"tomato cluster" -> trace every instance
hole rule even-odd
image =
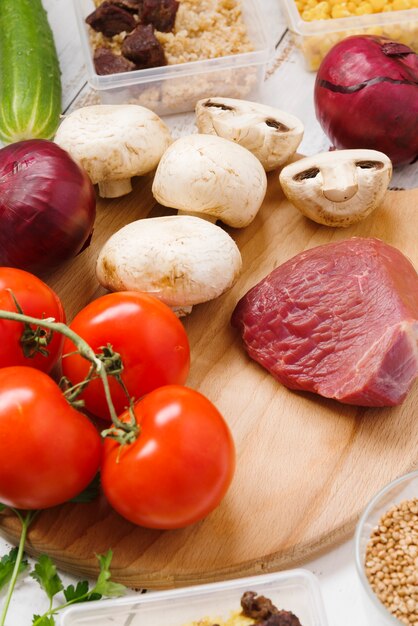
[[[83,490],[100,469],[103,492],[112,506],[122,515],[134,523],[148,527],[164,529],[183,527],[203,518],[219,504],[231,482],[235,465],[235,451],[230,431],[219,411],[205,396],[185,386],[190,366],[190,349],[184,326],[167,306],[151,296],[138,292],[119,292],[105,295],[93,301],[78,313],[69,327],[91,347],[109,373],[108,380],[112,402],[118,416],[117,425],[109,427],[103,443],[99,430],[85,414],[70,404],[69,398],[83,399],[86,412],[108,421],[110,412],[102,381],[78,350],[76,339],[30,324],[0,319],[0,501],[13,508],[36,509],[54,506],[72,498]],[[33,275],[18,269],[0,268],[0,310],[21,313],[31,317],[65,322],[65,313],[58,297],[50,287]],[[133,421],[138,434],[132,441],[121,443],[115,438],[118,428]],[[63,391],[49,374],[58,363],[66,380]]]

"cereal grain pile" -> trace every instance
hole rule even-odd
[[[187,62],[253,51],[253,47],[248,38],[238,2],[234,0],[182,0],[179,8],[173,33],[155,33],[163,47],[169,64]]]
[[[384,605],[400,622],[409,626],[418,625],[418,498],[407,500],[392,508],[381,518],[378,526],[372,534],[366,550],[365,567],[367,577],[373,590]]]

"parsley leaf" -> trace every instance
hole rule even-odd
[[[68,587],[64,589],[64,595],[67,602],[76,602],[79,600],[89,592],[89,587],[87,581],[81,581],[77,583],[76,588],[71,583]]]
[[[50,616],[46,615],[41,616],[37,615],[34,615],[32,620],[32,624],[36,624],[36,626],[55,626],[56,622],[53,616],[51,614]]]
[[[92,590],[92,593],[97,593],[102,596],[113,597],[124,595],[126,588],[125,586],[118,583],[115,583],[110,580],[111,574],[109,569],[113,554],[112,550],[110,550],[104,555],[96,555],[99,561],[100,571],[97,582]]]
[[[81,581],[77,583],[76,587],[73,585],[69,585],[64,591],[64,595],[67,602],[75,603],[80,602],[88,601],[90,593],[89,590],[89,586],[87,581]],[[100,597],[94,599],[100,599],[101,595]]]
[[[8,554],[3,556],[0,560],[0,591],[11,580],[12,574],[15,566],[18,553],[18,548],[12,548]],[[19,574],[23,573],[27,569],[28,565],[28,561],[24,559],[19,565]]]
[[[44,590],[50,600],[64,588],[61,580],[57,573],[56,568],[51,559],[46,555],[40,555],[34,569],[29,575],[36,580]]]

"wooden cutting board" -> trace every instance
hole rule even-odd
[[[309,394],[289,391],[247,357],[237,334],[228,323],[236,301],[254,284],[275,267],[303,249],[354,236],[375,236],[401,249],[418,266],[418,190],[388,192],[384,205],[362,223],[344,230],[320,226],[304,218],[283,197],[276,172],[271,174],[265,203],[255,221],[244,230],[230,230],[243,255],[243,275],[231,291],[212,303],[197,306],[185,321],[192,349],[192,363],[188,385],[203,392],[217,405],[232,429],[238,452],[237,470],[232,486],[221,506],[202,522],[186,529],[163,532],[136,527],[114,513],[102,497],[89,504],[69,504],[40,513],[30,531],[26,549],[31,555],[46,551],[63,570],[93,577],[97,572],[95,554],[114,549],[112,571],[114,579],[134,587],[158,588],[187,585],[281,569],[298,564],[348,536],[370,497],[390,480],[418,466],[418,382],[400,407],[384,409],[355,408]],[[91,247],[47,279],[64,301],[69,319],[85,304],[102,293],[95,280],[94,264],[100,247],[111,233],[134,219],[169,213],[152,199],[150,178],[137,180],[132,194],[121,199],[99,202],[97,222]],[[1,533],[16,543],[20,529],[14,517],[7,513],[0,517]]]

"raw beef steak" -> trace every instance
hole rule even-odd
[[[232,315],[232,324],[239,329],[249,355],[264,367],[278,380],[291,389],[310,391],[345,403],[366,406],[391,406],[402,402],[418,373],[418,275],[410,262],[399,250],[377,239],[354,238],[325,245],[302,252],[277,268],[247,293],[238,303]]]

